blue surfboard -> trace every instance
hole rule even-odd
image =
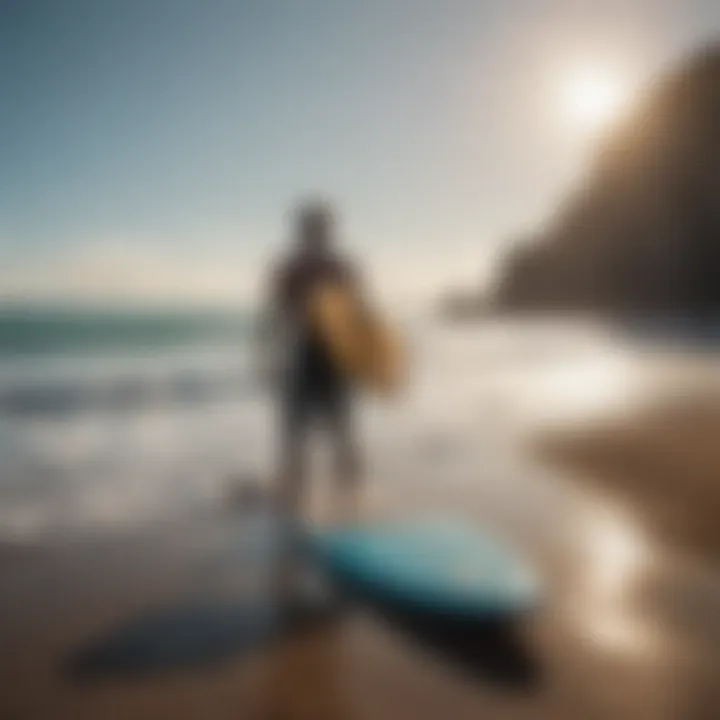
[[[367,599],[412,611],[446,615],[465,620],[480,620],[518,615],[531,610],[538,605],[540,598],[539,583],[528,565],[502,543],[472,525],[458,522],[415,521],[395,524],[388,523],[320,531],[312,533],[311,545],[332,577]]]

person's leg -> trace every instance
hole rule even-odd
[[[286,418],[281,449],[280,467],[278,482],[278,508],[285,519],[297,519],[301,513],[306,471],[306,451],[305,430],[302,424],[295,422],[290,422]]]
[[[337,523],[353,522],[359,519],[361,509],[360,500],[360,485],[361,469],[360,454],[353,419],[353,404],[351,394],[348,388],[340,387],[333,393],[328,406],[328,422],[333,444],[334,478],[334,514]]]
[[[279,423],[279,465],[277,483],[277,493],[278,507],[285,518],[296,519],[301,512],[306,472],[307,437],[311,408],[311,397],[305,385],[294,379],[288,382],[281,400]]]
[[[273,576],[273,590],[280,602],[286,604],[291,601],[295,591],[297,568],[297,535],[302,509],[302,503],[306,479],[306,454],[308,423],[308,400],[299,386],[293,385],[288,388],[282,400],[280,423],[279,467],[276,492],[278,517],[277,530],[277,552]]]

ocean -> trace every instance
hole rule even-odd
[[[270,394],[260,381],[261,374],[251,340],[252,317],[246,312],[143,312],[41,308],[5,308],[0,315],[0,539],[26,539],[49,534],[131,529],[222,503],[230,487],[244,479],[270,480],[275,467],[274,409]],[[560,322],[486,321],[453,325],[431,316],[397,320],[409,343],[410,369],[406,393],[391,403],[368,398],[361,403],[358,424],[366,451],[368,486],[375,496],[399,485],[435,487],[440,508],[445,487],[467,485],[487,487],[489,507],[502,495],[511,504],[520,436],[541,423],[566,422],[632,403],[668,381],[663,355],[600,325]]]

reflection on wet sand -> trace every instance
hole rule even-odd
[[[637,591],[652,569],[653,553],[639,529],[624,517],[621,508],[613,508],[611,504],[600,506],[594,501],[585,512],[576,517],[576,530],[583,557],[577,568],[577,595],[570,598],[568,611],[590,643],[616,653],[646,656],[658,651],[658,639],[647,615],[637,605]]]

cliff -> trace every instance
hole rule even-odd
[[[506,258],[493,304],[500,309],[572,309],[600,311],[612,314],[666,314],[707,317],[720,315],[720,44],[698,54],[653,85],[626,119],[599,144],[587,182],[570,194],[549,225],[536,239],[521,245]]]

